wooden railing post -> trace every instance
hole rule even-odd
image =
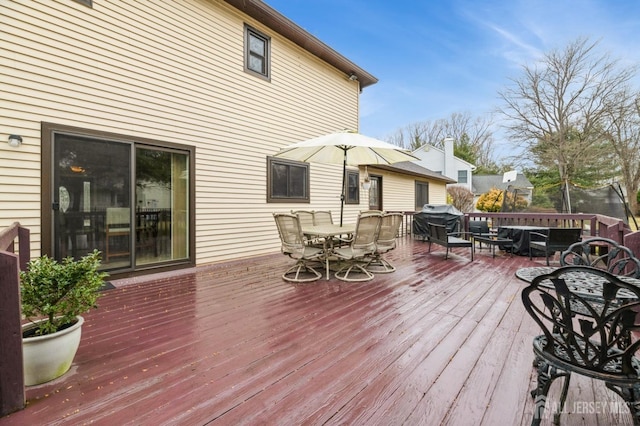
[[[0,296],[0,417],[25,407],[25,397],[22,353],[21,311],[20,304],[19,275],[20,267],[25,268],[30,256],[29,242],[29,230],[21,227],[18,223],[14,223],[10,228],[0,233]],[[15,237],[19,238],[18,246],[19,254],[13,253]]]

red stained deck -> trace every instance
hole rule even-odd
[[[513,276],[516,268],[533,265],[526,257],[491,256],[489,250],[476,251],[475,262],[469,262],[468,249],[455,249],[449,260],[444,260],[444,249],[435,246],[429,255],[426,244],[406,237],[388,257],[399,270],[365,283],[346,283],[333,279],[295,285],[282,281],[280,275],[291,260],[280,254],[257,259],[115,282],[116,289],[105,291],[98,308],[87,315],[80,349],[70,372],[49,384],[27,388],[28,408],[0,419],[0,425],[164,425],[245,424],[476,425],[508,425],[529,424],[534,403],[529,394],[535,382],[531,341],[537,329],[522,307],[520,292],[524,284]],[[574,376],[562,424],[631,424],[631,417],[621,400],[598,382]]]

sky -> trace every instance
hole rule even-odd
[[[619,60],[621,65],[640,65],[640,0],[274,0],[265,0],[267,4],[377,78],[379,82],[364,89],[360,99],[360,133],[385,140],[397,130],[413,123],[447,118],[454,113],[469,113],[474,117],[492,113],[501,105],[498,92],[523,75],[522,66],[533,64],[546,53],[557,49],[561,50],[581,37],[598,43],[597,52]],[[496,128],[494,146],[498,158],[509,152],[509,142],[500,127],[503,118],[498,113],[494,117]],[[640,78],[636,87],[640,88]]]

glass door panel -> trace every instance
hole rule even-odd
[[[186,259],[188,255],[188,178],[189,174],[188,165],[188,155],[164,150],[145,148],[136,148],[136,265],[145,265],[159,262]]]
[[[68,256],[78,258],[96,248],[102,252],[103,266],[107,269],[130,267],[132,258],[131,205],[131,145],[126,143],[102,141],[70,135],[57,135],[54,142],[53,211],[53,229],[54,255],[58,260]]]
[[[101,250],[103,268],[110,271],[124,271],[161,264],[189,261],[190,233],[190,151],[119,140],[115,141],[73,134],[54,133],[52,143],[52,216],[52,250],[55,258],[60,259],[70,256],[78,258],[96,249]]]
[[[381,178],[377,176],[371,176],[370,178],[371,184],[369,192],[369,210],[382,210],[381,182]]]

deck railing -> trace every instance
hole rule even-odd
[[[477,212],[477,213],[464,213],[464,227],[468,232],[468,224],[470,220],[487,220],[491,228],[497,228],[501,226],[526,225],[548,227],[580,227],[585,235],[605,237],[622,244],[631,237],[632,232],[629,226],[620,219],[598,214],[590,214],[578,213],[574,214],[556,213],[497,213]],[[404,214],[405,219],[400,230],[400,236],[412,235],[413,217],[416,211],[393,211]]]
[[[0,328],[0,417],[24,408],[25,399],[22,358],[22,343],[20,297],[19,282],[19,270],[25,269],[30,257],[30,234],[28,229],[16,222],[7,229],[0,231],[0,324],[3,324]]]

